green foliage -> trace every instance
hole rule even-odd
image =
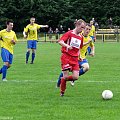
[[[108,18],[111,17],[113,18],[113,24],[116,25],[120,25],[120,19],[119,15],[120,11],[119,7],[120,5],[120,1],[118,0],[112,1],[114,0],[5,0],[7,1],[1,0],[0,7],[0,14],[1,18],[0,25],[0,29],[4,28],[6,19],[13,19],[15,23],[15,31],[23,31],[24,26],[25,26],[29,23],[29,19],[31,16],[35,16],[37,19],[37,23],[42,24],[47,24],[53,28],[58,27],[62,24],[66,30],[69,27],[73,28],[73,22],[77,17],[77,19],[81,18],[86,20],[88,22],[94,17],[98,22],[101,28],[102,27],[106,27]]]

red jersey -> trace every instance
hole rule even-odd
[[[67,48],[62,46],[61,51],[63,52],[61,53],[66,53],[72,56],[77,56],[75,57],[79,56],[80,51],[80,47],[81,49],[83,45],[83,36],[81,34],[77,35],[74,33],[73,34],[73,30],[71,30],[69,31],[62,36],[59,41],[62,40],[67,44],[71,46],[72,46],[73,49],[69,50],[71,49],[67,49]]]

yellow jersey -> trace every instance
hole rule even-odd
[[[14,44],[10,42],[12,41],[11,40],[17,41],[17,38],[15,32],[11,30],[12,31],[7,32],[9,31],[6,31],[6,29],[2,30],[0,32],[1,43],[1,47],[7,49],[12,55],[13,53],[13,48]]]
[[[94,44],[91,37],[89,35],[85,37],[85,35],[83,39],[83,44],[87,42],[91,39],[91,42],[85,45],[83,45],[83,46],[80,50],[80,58],[85,59],[86,59],[87,48],[90,46],[91,47],[95,46],[94,45]]]
[[[39,25],[35,23],[32,25],[30,24],[25,27],[27,28],[24,28],[24,32],[27,33],[27,40],[37,40],[38,39],[37,34],[37,30],[41,28],[41,25]]]
[[[95,26],[93,24],[92,27],[90,31],[89,36],[94,36],[95,30]]]

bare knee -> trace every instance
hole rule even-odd
[[[32,53],[35,53],[36,50],[34,49],[32,49]]]
[[[12,65],[8,65],[8,68],[12,67],[10,66]]]
[[[85,69],[86,73],[89,69],[89,66],[86,66]]]
[[[30,52],[31,49],[28,49],[27,52]]]
[[[84,64],[83,67],[84,72],[87,72],[89,69],[89,64]]]
[[[79,76],[75,75],[77,76],[73,76],[74,81],[75,80],[78,80]]]
[[[5,65],[9,68],[12,66],[9,64]]]

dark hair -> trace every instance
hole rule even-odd
[[[13,20],[7,20],[6,23],[6,25],[9,25],[9,23],[13,23]]]
[[[92,25],[90,23],[86,23],[86,26],[92,27]]]

